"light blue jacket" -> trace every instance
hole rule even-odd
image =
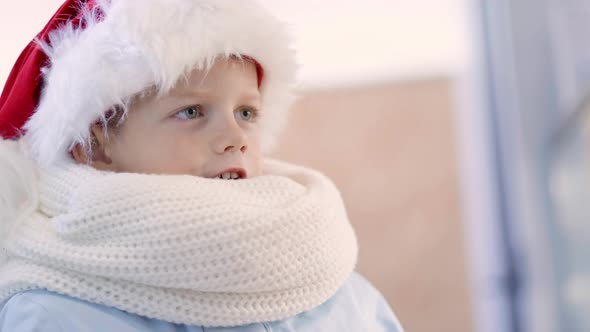
[[[217,332],[221,331],[234,332],[280,332],[303,331],[308,332],[317,331],[328,332],[332,331],[379,332],[401,332],[402,330],[396,318],[380,293],[365,279],[354,272],[347,281],[332,298],[314,309],[283,320],[228,328],[214,328],[180,325],[154,319],[150,319],[106,306],[94,304],[44,290],[32,290],[18,293],[2,304],[0,315],[0,332],[140,332],[152,331],[157,332]]]

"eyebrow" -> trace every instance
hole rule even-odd
[[[195,91],[186,91],[178,93],[173,94],[174,97],[179,97],[185,99],[192,99],[196,97],[207,98],[213,99],[217,97],[217,95],[211,91],[207,90],[197,90]],[[260,92],[249,91],[239,96],[246,100],[251,100],[260,99]]]

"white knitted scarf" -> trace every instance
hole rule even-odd
[[[0,303],[17,292],[29,289],[42,288],[152,318],[183,324],[213,326],[230,326],[282,319],[313,308],[330,298],[349,276],[356,262],[357,244],[338,190],[325,176],[312,170],[278,161],[265,160],[264,176],[236,181],[185,176],[153,175],[101,172],[86,166],[72,165],[38,172],[37,189],[29,193],[28,201],[22,204],[7,236],[1,240],[4,258],[0,265]]]

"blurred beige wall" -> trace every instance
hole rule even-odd
[[[386,297],[408,332],[439,331],[467,332],[472,330],[468,288],[459,195],[450,81],[443,79],[435,79],[332,90],[306,92],[293,109],[290,124],[276,157],[317,168],[332,178],[341,190],[351,219],[360,240],[360,254],[358,268]]]

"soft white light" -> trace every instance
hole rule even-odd
[[[432,76],[451,76],[464,61],[465,48],[464,29],[464,0],[426,1],[368,0],[364,1],[352,0],[298,0],[260,0],[269,10],[290,24],[295,37],[301,66],[300,78],[303,89],[309,88],[356,84],[368,82]],[[37,32],[41,30],[63,0],[30,0],[24,2],[6,1],[0,2],[0,40],[3,44],[0,59],[0,87],[2,87],[13,65],[21,51]]]

